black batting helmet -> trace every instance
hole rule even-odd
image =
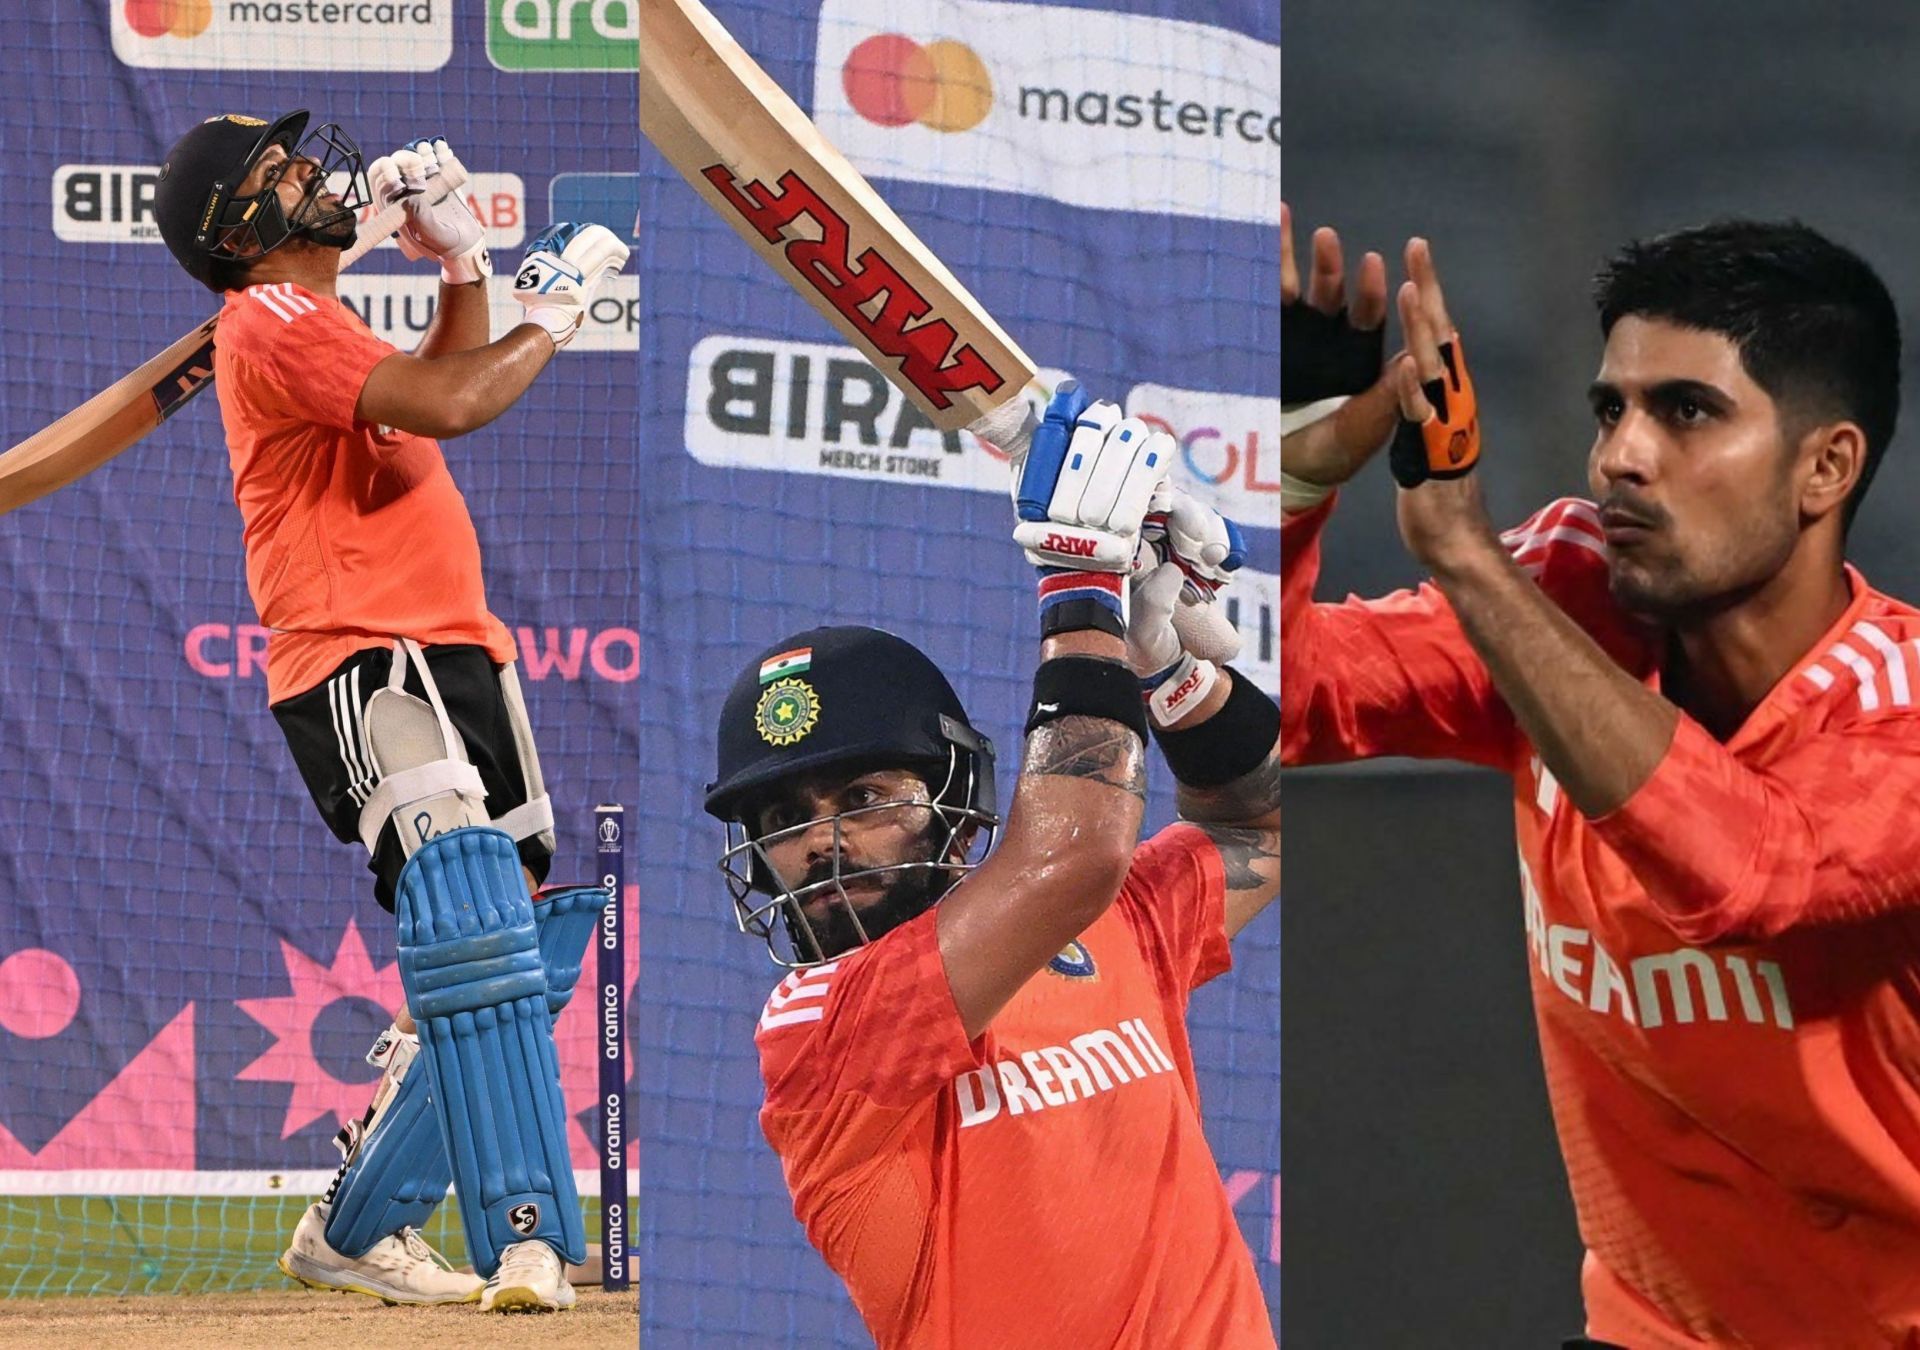
[[[972,727],[955,691],[937,666],[913,645],[890,633],[868,627],[840,626],[803,631],[765,649],[741,671],[724,700],[718,731],[718,774],[705,795],[705,809],[727,824],[727,849],[720,863],[733,889],[741,929],[766,939],[776,963],[803,966],[825,958],[799,907],[805,892],[852,878],[837,871],[831,881],[787,889],[768,866],[754,816],[758,801],[784,781],[821,770],[911,766],[926,778],[946,834],[930,859],[878,870],[914,867],[949,871],[956,882],[968,865],[952,863],[953,848],[977,827],[988,836],[997,824],[992,743]],[[791,944],[789,960],[775,946],[775,917],[783,917]],[[748,901],[751,891],[775,897],[757,906]]]
[[[166,247],[192,277],[215,289],[215,263],[265,254],[298,234],[344,249],[352,240],[351,232],[316,233],[318,227],[338,225],[369,200],[360,152],[351,139],[333,123],[307,133],[308,110],[296,110],[271,121],[235,114],[213,116],[191,129],[172,146],[161,168],[155,195],[155,219]],[[289,215],[276,193],[277,173],[258,192],[241,197],[237,191],[267,150],[276,145],[286,151],[288,165],[303,155],[317,165],[302,202]],[[303,220],[310,202],[325,192],[329,178],[343,173],[348,181],[342,205],[319,221]]]

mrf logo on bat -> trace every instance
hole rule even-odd
[[[929,318],[933,305],[871,246],[852,259],[849,224],[795,170],[782,173],[775,190],[758,181],[740,182],[723,163],[701,169],[701,176],[770,244],[784,244],[783,254],[796,272],[884,356],[899,362],[901,374],[935,409],[952,407],[952,395],[975,389],[991,395],[1003,387],[1006,378],[970,343],[955,348],[959,333],[946,318]],[[820,238],[785,238],[785,230],[803,217],[811,218],[822,232]],[[870,318],[867,308],[884,295],[884,301]]]

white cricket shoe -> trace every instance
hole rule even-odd
[[[567,1278],[561,1256],[544,1241],[533,1240],[515,1243],[505,1249],[498,1269],[481,1294],[480,1307],[481,1311],[524,1312],[553,1311],[573,1307],[577,1297]]]
[[[468,1303],[480,1299],[483,1283],[475,1274],[455,1272],[411,1226],[383,1239],[357,1259],[331,1249],[324,1236],[328,1213],[317,1202],[307,1209],[297,1226],[289,1249],[278,1259],[279,1270],[311,1288],[369,1295],[389,1304],[428,1305]]]

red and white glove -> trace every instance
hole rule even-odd
[[[1128,630],[1128,660],[1142,684],[1152,720],[1161,727],[1173,727],[1199,705],[1219,677],[1218,664],[1238,656],[1242,640],[1217,598],[1244,559],[1244,544],[1236,524],[1170,483],[1157,492],[1144,520],[1131,578],[1131,617]]]

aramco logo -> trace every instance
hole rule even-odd
[[[970,130],[984,120],[993,105],[993,87],[984,64],[970,47],[955,41],[941,40],[923,44],[900,34],[887,33],[868,38],[854,47],[843,67],[843,86],[851,108],[870,121],[886,127],[917,123],[943,133]]]
[[[125,0],[125,14],[129,27],[142,36],[152,38],[171,36],[183,38],[195,37],[207,28],[213,16],[212,0]]]

